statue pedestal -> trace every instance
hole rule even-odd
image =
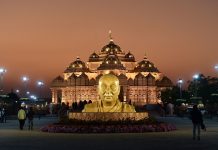
[[[106,113],[100,112],[83,112],[79,113],[75,112],[69,112],[68,117],[70,118],[68,119],[73,119],[87,121],[95,121],[99,120],[104,121],[111,121],[128,120],[132,120],[139,121],[137,120],[147,119],[149,117],[147,112],[110,112]]]

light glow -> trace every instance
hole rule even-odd
[[[194,80],[195,79],[198,79],[199,78],[199,74],[197,74],[193,75]]]
[[[7,72],[7,70],[3,68],[0,68],[0,74],[2,74],[6,72]]]
[[[180,78],[178,81],[179,84],[182,84],[183,82],[182,78],[181,80]]]
[[[30,79],[26,76],[23,76],[22,79],[23,82],[25,82],[29,80]]]

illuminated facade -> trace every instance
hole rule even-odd
[[[98,80],[102,74],[112,73],[116,75],[120,81],[121,91],[119,97],[121,101],[126,101],[134,105],[141,106],[148,104],[157,104],[160,100],[160,91],[172,87],[172,83],[170,79],[165,76],[155,67],[153,63],[148,60],[146,55],[143,60],[136,63],[134,55],[129,52],[125,53],[119,46],[115,44],[113,40],[110,35],[109,44],[105,45],[98,53],[94,52],[90,55],[88,62],[81,61],[79,57],[67,67],[63,74],[57,77],[53,80],[51,84],[52,98],[52,102],[55,103],[67,102],[71,105],[73,102],[77,102],[85,100],[90,101],[88,100],[94,101],[98,100],[97,88]]]

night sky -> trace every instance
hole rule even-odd
[[[109,40],[108,30],[112,30],[112,35],[114,42],[120,46],[125,52],[131,51],[135,56],[137,61],[141,61],[146,53],[150,61],[154,63],[157,68],[171,79],[175,83],[180,77],[186,81],[192,79],[193,74],[198,73],[202,73],[207,76],[218,76],[218,72],[213,68],[218,62],[218,0],[185,0],[181,1],[173,0],[107,0],[9,0],[0,0],[0,66],[5,67],[7,72],[4,76],[4,88],[8,91],[12,88],[16,89],[22,87],[21,76],[26,75],[30,78],[29,85],[35,91],[36,80],[43,80],[46,84],[45,91],[48,92],[49,85],[52,80],[63,72],[69,64],[79,56],[83,61],[87,61],[90,54],[95,51],[99,52],[104,45],[108,44]]]

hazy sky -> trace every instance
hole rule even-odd
[[[212,0],[130,0],[0,0],[0,66],[5,67],[8,71],[4,77],[4,87],[7,89],[21,87],[21,76],[25,75],[29,76],[30,80],[29,84],[33,86],[38,79],[45,81],[48,89],[51,80],[63,72],[67,66],[79,56],[83,61],[87,61],[90,54],[94,51],[98,52],[105,45],[109,42],[108,31],[112,29],[112,35],[116,44],[117,44],[126,52],[130,50],[135,56],[137,61],[141,61],[146,51],[148,57],[158,68],[162,72],[172,79],[175,83],[179,77],[189,81],[196,72],[212,76],[218,76],[218,72],[215,72],[213,66],[218,63],[218,0]]]

